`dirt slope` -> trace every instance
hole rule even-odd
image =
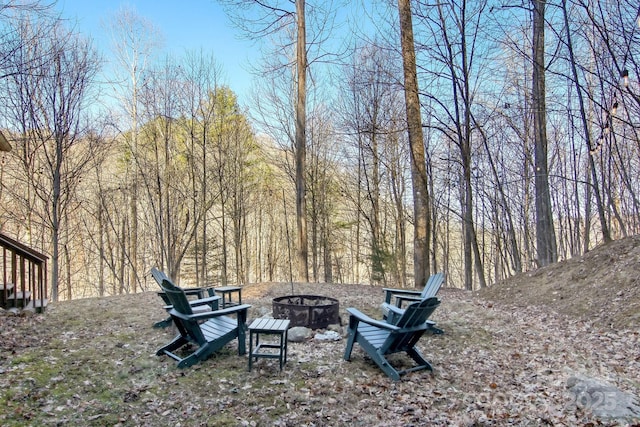
[[[520,274],[486,289],[477,292],[478,296],[496,302],[521,307],[540,306],[550,308],[558,313],[584,320],[591,320],[599,327],[626,328],[638,330],[640,326],[640,236],[633,236],[602,245],[584,255],[527,273]]]

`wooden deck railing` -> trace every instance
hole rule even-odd
[[[48,287],[47,282],[47,263],[48,257],[9,237],[0,233],[1,263],[2,273],[0,287],[0,307],[7,308],[15,307],[20,308],[32,307],[37,311],[44,311],[47,304]]]

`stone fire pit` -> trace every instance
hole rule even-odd
[[[299,326],[303,326],[312,329],[325,329],[329,324],[340,324],[339,311],[339,301],[334,298],[324,296],[312,295],[290,295],[274,298],[273,301],[273,317],[277,319],[290,319],[290,327]]]

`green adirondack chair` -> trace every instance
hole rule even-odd
[[[437,273],[430,276],[426,283],[424,288],[420,291],[418,290],[383,288],[385,295],[385,299],[384,303],[391,304],[394,296],[395,298],[394,306],[401,308],[404,302],[412,302],[436,296],[440,288],[444,282],[444,273]]]
[[[405,311],[401,308],[404,302],[413,302],[423,300],[427,298],[435,297],[444,281],[444,273],[436,273],[430,277],[422,291],[418,291],[403,289],[396,289],[384,288],[385,294],[385,302],[382,303],[381,307],[383,319],[392,324],[395,324]],[[437,334],[441,334],[445,331],[436,327],[434,321],[427,321],[430,328],[430,332]],[[395,295],[395,303],[393,304],[390,302]]]
[[[401,375],[411,372],[425,369],[432,370],[432,366],[422,355],[416,347],[417,342],[429,328],[427,321],[429,317],[440,304],[438,298],[432,297],[418,302],[414,302],[408,305],[403,314],[396,324],[391,324],[373,319],[354,308],[347,308],[349,314],[348,337],[344,356],[345,360],[350,361],[353,345],[357,342],[368,356],[390,377],[396,381],[400,379]],[[408,356],[412,358],[416,366],[402,370],[398,370],[388,361],[386,356],[401,352],[406,352]]]
[[[213,288],[197,287],[195,288],[182,288],[185,294],[189,298],[189,302],[194,312],[204,312],[218,309],[220,297],[216,296]],[[164,272],[154,267],[151,270],[151,274],[154,279],[161,288],[163,280],[171,280]],[[170,326],[173,318],[169,316],[163,320],[154,323],[153,328],[164,328]],[[162,299],[165,304],[165,310],[170,311],[173,305],[164,291],[159,291],[158,294]]]
[[[191,366],[208,358],[214,353],[236,338],[238,339],[238,354],[243,356],[246,352],[246,322],[248,309],[252,306],[245,304],[219,310],[194,313],[185,293],[168,279],[164,279],[161,285],[173,308],[169,312],[179,333],[172,341],[158,350],[156,355],[167,355],[178,362],[177,367],[182,368]],[[177,353],[178,349],[184,353],[189,344],[197,348],[183,357]]]

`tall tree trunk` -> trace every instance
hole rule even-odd
[[[68,235],[65,238],[65,243],[63,246],[64,257],[65,261],[65,265],[67,288],[67,300],[70,301],[73,299],[73,286],[71,278],[72,273],[71,270],[71,256],[69,250],[68,240],[69,242]]]
[[[58,219],[54,219],[51,234],[52,242],[51,271],[51,295],[52,301],[57,302],[59,298],[59,272],[60,268],[59,239],[59,229],[56,223]],[[57,216],[54,211],[54,218]]]
[[[136,160],[133,161],[134,166],[132,188],[132,195],[130,203],[131,216],[130,245],[131,273],[129,277],[129,289],[135,294],[137,290],[137,267],[138,259],[137,261],[138,241],[138,212],[137,208],[138,192],[138,181]]]
[[[590,250],[590,242],[591,220],[591,195],[592,187],[590,184],[593,178],[594,174],[587,174],[587,185],[585,187],[585,220],[583,242],[584,254]],[[590,170],[595,167],[592,156],[590,156],[587,166]]]
[[[98,286],[99,292],[98,296],[101,297],[105,295],[105,280],[104,275],[105,253],[105,227],[103,194],[99,194],[99,201],[98,208],[96,214],[98,219],[99,235],[99,243],[98,248],[99,252],[98,267]],[[99,184],[99,176],[97,180]]]
[[[415,288],[423,288],[430,271],[430,216],[428,183],[419,99],[414,41],[412,25],[412,16],[410,0],[398,0],[404,76],[405,98],[411,161],[411,171],[414,206],[414,282]]]
[[[307,67],[306,44],[305,0],[296,0],[297,30],[297,95],[295,132],[296,182],[296,213],[298,237],[298,274],[299,280],[309,282],[308,269],[308,245],[306,211],[305,167],[306,157],[306,75]]]
[[[125,270],[127,256],[126,255],[126,246],[125,242],[126,228],[126,220],[127,219],[123,218],[121,224],[121,235],[122,237],[120,243],[120,252],[119,279],[118,284],[114,283],[114,287],[118,286],[117,292],[114,288],[114,295],[123,294],[125,290]]]
[[[550,195],[548,175],[547,148],[546,119],[546,104],[545,97],[546,93],[545,78],[545,48],[544,44],[545,36],[545,8],[546,0],[533,0],[533,88],[532,92],[535,142],[535,185],[537,258],[539,266],[543,266],[557,262],[557,250]]]
[[[228,282],[228,248],[226,226],[226,216],[225,212],[226,208],[226,195],[222,195],[221,200],[221,236],[222,244],[221,267],[220,280],[222,286],[227,286]]]
[[[131,75],[132,81],[132,96],[131,127],[132,141],[131,146],[132,150],[131,169],[131,187],[130,212],[131,217],[130,240],[130,246],[129,250],[131,263],[131,273],[129,277],[129,290],[136,294],[137,261],[138,243],[138,147],[138,110],[137,106],[138,100],[138,85],[136,72],[134,70]]]
[[[381,215],[380,200],[380,157],[378,145],[378,136],[375,132],[371,132],[370,139],[362,141],[361,150],[361,159],[365,182],[367,183],[367,192],[366,196],[371,205],[371,211],[368,216],[369,218],[371,234],[371,252],[372,262],[371,269],[372,271],[371,280],[376,283],[385,283],[386,279],[386,270],[384,261],[386,246],[383,235],[381,223],[380,219]],[[371,151],[371,156],[370,163],[367,163],[366,154],[367,149]],[[376,118],[374,118],[372,124],[372,129],[377,125]],[[367,171],[371,168],[371,172]]]

